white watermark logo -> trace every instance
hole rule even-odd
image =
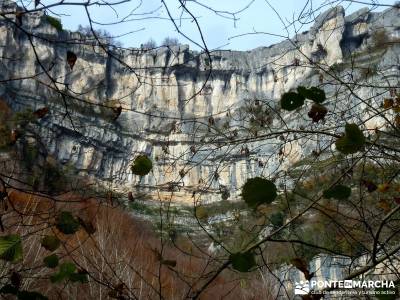
[[[295,295],[305,295],[309,293],[310,291],[310,285],[309,281],[300,281],[298,284],[296,281],[295,288]]]
[[[334,281],[314,280],[312,281],[301,281],[295,283],[295,295],[303,295],[308,294],[312,291],[316,291],[326,289],[380,289],[385,288],[390,289],[394,289],[395,285],[393,281],[371,281],[373,280],[365,281],[358,281],[348,280]]]

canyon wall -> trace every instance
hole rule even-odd
[[[318,147],[322,148],[321,141],[303,140],[293,134],[277,135],[267,139],[262,138],[263,133],[274,130],[316,128],[307,116],[307,112],[280,112],[279,99],[281,94],[300,85],[322,87],[328,96],[328,104],[342,107],[343,114],[350,114],[346,108],[359,98],[366,99],[368,103],[357,107],[373,129],[380,126],[380,117],[371,117],[367,104],[380,106],[380,100],[373,95],[386,96],[378,91],[380,83],[398,85],[400,53],[398,43],[391,42],[400,40],[400,9],[395,7],[376,14],[364,9],[346,17],[343,7],[333,8],[317,17],[310,30],[278,44],[245,52],[233,51],[213,51],[209,54],[192,51],[185,45],[152,49],[121,49],[110,46],[103,47],[77,32],[64,31],[50,24],[49,19],[42,12],[18,15],[19,8],[14,3],[2,1],[1,6],[0,25],[0,96],[15,110],[49,108],[49,114],[40,120],[37,131],[50,156],[63,164],[73,166],[80,175],[88,176],[106,185],[111,183],[122,192],[133,190],[153,191],[156,186],[166,198],[173,189],[175,201],[191,202],[193,191],[204,191],[203,202],[221,200],[221,193],[233,198],[247,178],[259,175],[269,176],[286,169],[307,156]],[[130,169],[132,162],[140,154],[146,154],[152,159],[154,166],[152,173],[143,177],[133,175]],[[351,85],[353,79],[368,83],[354,88],[357,97],[343,88],[342,80]],[[380,69],[368,77],[362,69],[351,69],[351,59],[356,59],[360,67]],[[250,116],[255,108],[265,123],[255,127]],[[67,61],[67,50],[76,54],[77,60],[72,69]],[[375,33],[381,33],[390,44],[384,46]],[[337,125],[337,118],[327,119],[325,125]],[[248,142],[248,138],[257,134],[261,137]],[[120,106],[122,111],[118,118],[115,112]]]

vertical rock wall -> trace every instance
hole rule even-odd
[[[269,124],[277,131],[288,124],[294,128],[312,126],[305,116],[296,113],[284,114],[282,120],[273,113],[279,110],[278,99],[282,93],[300,85],[323,85],[329,97],[337,96],[337,88],[330,77],[320,75],[339,66],[345,79],[348,57],[358,52],[363,59],[371,42],[372,33],[381,28],[387,28],[390,38],[399,38],[399,9],[395,8],[376,14],[363,10],[346,17],[342,7],[332,9],[320,15],[310,30],[282,43],[245,52],[231,51],[216,51],[211,53],[211,62],[207,55],[198,53],[183,45],[155,50],[103,48],[75,32],[60,31],[51,25],[42,13],[24,14],[19,21],[14,12],[20,8],[9,2],[2,2],[2,13],[0,17],[0,97],[6,100],[14,110],[35,109],[45,106],[50,107],[50,114],[40,121],[39,133],[50,154],[62,163],[74,166],[81,175],[87,175],[106,184],[112,182],[121,190],[130,190],[139,186],[143,188],[161,187],[167,191],[176,188],[176,201],[190,201],[193,190],[206,189],[211,192],[204,200],[211,201],[220,199],[219,193],[223,189],[230,190],[232,197],[248,176],[267,175],[280,169],[284,170],[311,153],[316,143],[297,140],[290,143],[290,138],[283,149],[284,157],[280,156],[279,139],[259,140],[249,144],[233,142],[248,136],[249,120],[243,117],[245,111],[259,99],[270,115]],[[386,72],[375,77],[376,82],[398,79],[399,48],[394,46],[375,56],[367,53],[366,61],[374,60]],[[140,178],[130,173],[130,165],[136,156],[143,153],[150,155],[155,165],[152,175]],[[78,58],[72,70],[67,62],[67,51],[72,51]],[[122,112],[117,120],[113,120],[113,109],[122,106]],[[374,91],[366,87],[360,93],[367,96]],[[342,94],[341,101],[351,101],[351,97]],[[379,120],[372,119],[371,126],[379,126]]]

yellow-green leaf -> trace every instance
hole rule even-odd
[[[11,234],[6,236],[0,237],[0,258],[7,261],[12,262],[16,262],[22,259],[23,254],[21,238],[19,235],[15,234]]]
[[[47,235],[42,239],[41,244],[45,249],[51,251],[55,251],[60,245],[60,240],[55,236],[51,236]]]
[[[336,147],[338,151],[344,154],[351,154],[355,153],[364,149],[365,143],[365,138],[362,132],[356,124],[346,124],[345,129],[345,135],[337,140],[336,143]]]
[[[76,268],[74,264],[70,262],[65,262],[61,264],[59,268],[59,272],[54,274],[50,277],[51,282],[55,283],[63,281],[65,279],[67,279],[75,272]]]

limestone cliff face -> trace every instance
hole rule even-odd
[[[193,190],[206,189],[212,192],[203,199],[207,201],[219,200],[221,189],[228,189],[232,196],[248,177],[262,174],[267,176],[278,169],[283,169],[312,152],[315,143],[285,136],[284,158],[278,155],[278,139],[262,140],[247,144],[235,144],[235,140],[245,139],[249,132],[240,129],[252,123],[241,116],[258,98],[271,114],[268,125],[278,130],[288,125],[294,128],[313,126],[304,114],[285,113],[282,120],[272,113],[279,109],[278,99],[282,93],[300,85],[322,85],[329,97],[338,101],[351,101],[349,94],[340,94],[334,79],[328,76],[325,71],[334,72],[342,79],[346,78],[349,58],[357,54],[358,59],[366,65],[373,63],[382,71],[368,78],[376,83],[391,81],[398,85],[400,50],[395,43],[381,51],[376,49],[375,56],[367,50],[374,44],[373,33],[384,27],[388,38],[395,40],[400,38],[400,9],[393,8],[380,13],[371,13],[364,9],[347,17],[341,7],[329,10],[318,17],[310,30],[282,43],[245,52],[231,51],[214,51],[210,56],[192,51],[185,45],[149,51],[141,49],[105,49],[92,42],[85,42],[80,33],[56,30],[41,13],[24,15],[19,20],[15,14],[17,7],[11,3],[0,2],[2,6],[0,18],[0,97],[4,99],[16,110],[48,106],[51,113],[40,121],[39,133],[50,154],[62,163],[72,165],[82,174],[88,175],[104,183],[112,182],[122,190],[132,190],[136,187],[149,188],[157,186],[169,190],[176,187],[175,200],[190,201]],[[151,157],[155,166],[151,175],[140,178],[131,174],[130,165],[136,156],[143,152]],[[78,59],[72,70],[67,62],[67,50],[75,53]],[[361,97],[371,95],[373,87],[366,87],[357,91]],[[119,106],[123,108],[121,115],[113,122],[113,109]],[[379,119],[374,118],[369,121],[372,127],[379,126]],[[352,76],[361,76],[361,72],[356,70]],[[30,38],[25,32],[33,33]]]

